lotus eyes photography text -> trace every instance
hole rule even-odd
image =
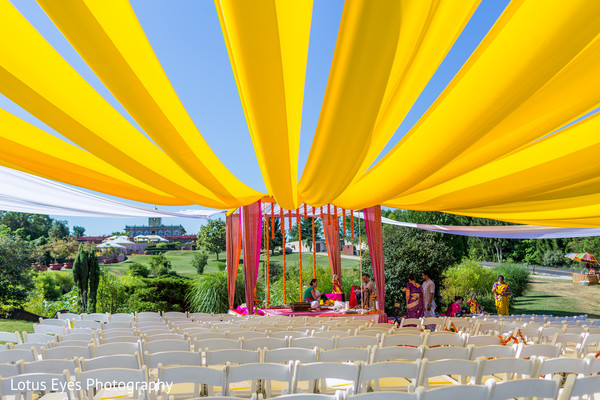
[[[120,389],[131,391],[135,390],[144,391],[154,391],[163,390],[170,391],[173,384],[172,382],[164,382],[160,381],[152,382],[129,382],[112,380],[104,382],[99,380],[90,378],[85,381],[85,385],[78,381],[72,382],[66,382],[60,379],[53,379],[48,382],[16,381],[11,380],[11,390],[22,391],[50,391],[55,392],[78,391],[83,389],[92,388],[101,389],[105,388]]]

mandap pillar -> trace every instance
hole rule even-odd
[[[242,244],[241,219],[239,212],[226,217],[226,254],[227,276],[227,285],[228,293],[229,309],[233,309],[234,305],[236,287],[236,283]]]
[[[381,210],[380,206],[374,206],[363,210],[368,243],[369,250],[376,287],[377,297],[377,303],[380,313],[378,322],[382,323],[387,322],[387,316],[385,313],[385,287],[384,264],[382,240],[382,233]]]
[[[261,200],[246,206],[241,207],[242,244],[243,242],[244,262],[245,294],[248,314],[254,314],[254,299],[260,259],[260,252],[262,240],[262,211]]]

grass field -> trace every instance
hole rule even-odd
[[[198,276],[191,263],[194,255],[197,251],[187,251],[175,250],[175,251],[166,251],[165,256],[171,262],[173,271],[188,277],[194,278]],[[125,274],[130,266],[133,262],[149,265],[151,256],[147,255],[130,255],[127,260],[121,263],[107,265],[101,267],[119,275]],[[225,253],[220,253],[218,262],[215,254],[209,254],[209,259],[204,271],[206,273],[211,273],[217,271],[219,262],[225,262]],[[360,261],[353,259],[342,258],[342,269],[358,267]],[[296,265],[300,262],[298,253],[286,254],[286,265]],[[328,258],[326,254],[316,255],[317,265],[328,267],[329,263]],[[303,266],[312,265],[312,254],[303,253]],[[274,256],[270,256],[270,261],[280,263],[283,261],[283,255],[278,255]],[[264,252],[261,255],[261,262],[266,259]]]
[[[6,320],[0,319],[0,331],[7,332],[13,332],[17,331],[20,332],[25,331],[29,333],[33,333],[33,324],[32,322],[13,320]]]
[[[544,279],[533,275],[531,288],[527,295],[517,299],[514,309],[511,309],[511,313],[516,314],[530,313],[537,314],[550,314],[556,316],[571,316],[584,314],[588,314],[589,318],[600,319],[600,285],[588,286],[582,286],[566,280],[550,279]]]

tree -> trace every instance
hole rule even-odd
[[[88,251],[87,254],[88,271],[89,287],[89,300],[88,309],[90,313],[96,313],[97,295],[99,282],[101,273],[100,268],[96,254]]]
[[[400,290],[406,287],[409,273],[414,273],[420,283],[421,281],[421,273],[426,270],[430,271],[430,278],[436,283],[436,302],[439,306],[439,290],[441,285],[443,272],[455,263],[455,259],[451,250],[435,233],[431,232],[388,225],[383,226],[383,246],[386,286],[386,296],[385,309],[387,313],[394,313],[394,302],[399,302],[403,311],[405,306],[404,293]],[[363,267],[363,272],[369,273],[373,278],[370,255],[363,253],[362,261]]]
[[[192,264],[195,268],[196,269],[198,274],[203,274],[205,268],[208,262],[208,256],[209,255],[204,252],[200,252],[195,254],[192,260]]]
[[[78,250],[78,243],[71,238],[67,239],[64,239],[52,241],[44,246],[49,252],[51,256],[56,263],[58,260],[62,261],[75,258],[77,254]]]
[[[4,225],[7,227],[13,232],[20,230],[18,236],[27,239],[34,240],[39,238],[48,236],[48,230],[52,227],[53,219],[47,215],[0,211],[0,225]]]
[[[48,231],[48,235],[51,239],[55,240],[59,240],[64,239],[69,236],[69,230],[67,222],[63,221],[55,220],[52,225],[52,226]]]
[[[158,253],[160,254],[155,255],[150,258],[150,268],[155,276],[168,275],[171,270],[171,262],[167,260],[163,253]]]
[[[72,236],[77,237],[85,236],[85,232],[86,230],[84,227],[80,226],[73,226],[72,232],[73,232]]]
[[[319,218],[304,218],[301,222],[300,228],[301,232],[301,238],[308,247],[312,248],[312,243],[313,239],[312,234],[312,224],[314,219],[315,223],[315,240],[321,240],[323,231],[322,230],[322,222]],[[290,241],[298,241],[298,226],[294,225],[290,231],[289,230]]]
[[[226,250],[226,225],[224,220],[218,219],[210,219],[207,224],[202,226],[197,236],[197,243],[207,251],[210,253],[215,253],[217,257],[217,262],[219,259],[219,253]]]
[[[271,229],[271,223],[270,219],[267,219],[267,232],[269,240],[269,247],[273,256],[276,246],[282,246],[283,242],[283,236],[281,232],[281,227],[279,218],[274,218],[273,225],[273,230]],[[265,244],[263,239],[261,246],[265,249]],[[272,235],[273,231],[276,234]]]
[[[10,305],[19,306],[26,300],[28,289],[32,286],[30,256],[31,247],[30,243],[20,237],[4,234],[0,234],[0,305]]]
[[[89,286],[89,272],[88,253],[81,243],[78,252],[74,261],[73,270],[72,268],[74,282],[78,287],[80,307],[83,313],[87,312],[87,302]]]

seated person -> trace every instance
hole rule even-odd
[[[470,298],[470,300],[466,302],[469,306],[469,312],[472,314],[479,314],[481,310],[480,304],[479,304],[477,299],[475,293],[471,293]]]
[[[451,304],[446,311],[445,315],[451,317],[459,317],[462,315],[462,311],[461,307],[462,307],[463,298],[460,296],[456,296],[455,299],[454,303]]]
[[[304,292],[303,297],[303,301],[306,302],[317,303],[315,304],[311,304],[311,307],[315,308],[319,305],[319,301],[327,299],[325,295],[320,293],[316,288],[318,283],[317,279],[312,279],[308,288]]]
[[[332,293],[335,294],[341,294],[341,301],[345,301],[345,296],[342,289],[337,275],[334,274],[332,277]]]

